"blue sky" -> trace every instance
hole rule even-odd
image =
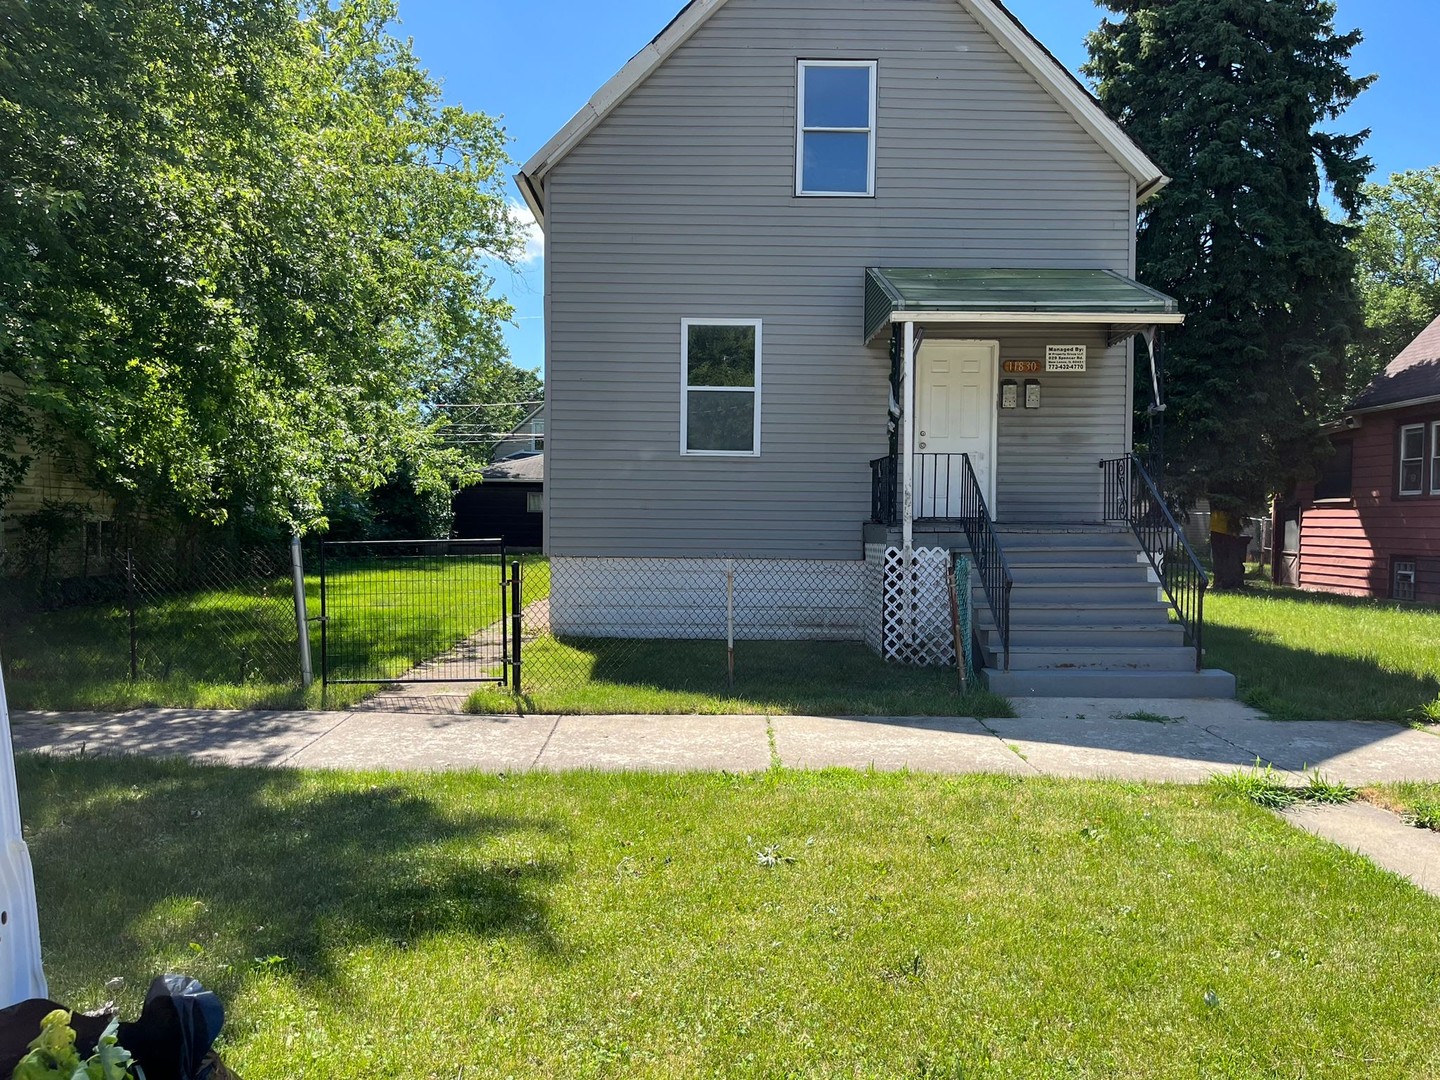
[[[522,0],[400,0],[401,34],[413,38],[417,55],[442,83],[448,101],[505,118],[516,162],[525,160],[558,130],[610,76],[669,22],[685,0]],[[1367,150],[1375,160],[1378,179],[1397,171],[1440,164],[1440,111],[1434,107],[1435,43],[1440,41],[1440,5],[1433,0],[1338,0],[1340,30],[1360,25],[1367,39],[1354,56],[1354,71],[1379,74],[1380,80],[1355,106],[1340,126],[1347,130],[1374,129]],[[1087,0],[1008,0],[1008,7],[1073,71],[1085,60],[1084,36],[1099,23],[1102,13]],[[518,324],[508,330],[507,341],[516,363],[538,369],[543,361],[542,249],[537,236],[519,273],[501,269],[498,284],[516,306]]]

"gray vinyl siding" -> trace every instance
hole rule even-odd
[[[1048,331],[1042,328],[996,332],[978,328],[964,336],[1000,341],[1000,363],[1011,360],[1044,360],[1046,344],[1087,345],[1088,353],[1086,372],[1025,375],[1000,374],[998,379],[1040,380],[1042,401],[1040,410],[998,410],[996,517],[1004,523],[1094,522],[1102,513],[1103,475],[1098,466],[1100,459],[1122,455],[1129,450],[1125,418],[1115,413],[1126,399],[1131,354],[1124,344],[1108,349],[1106,333],[1090,328]]]
[[[883,347],[862,345],[863,270],[870,265],[1108,268],[1128,273],[1134,222],[1131,178],[952,0],[731,0],[547,176],[547,519],[549,551],[558,555],[744,555],[811,558],[859,558],[861,524],[869,513],[869,460],[885,454],[888,360]],[[1121,452],[1127,442],[1126,349],[1120,346],[1086,376],[1049,377],[1041,415],[1001,420],[997,469],[999,512],[1034,518],[1095,518],[1078,469],[1056,464],[1054,454]],[[878,59],[877,195],[869,200],[794,197],[796,58]],[[761,454],[758,458],[694,458],[680,455],[680,319],[708,317],[764,319]],[[1027,359],[1046,342],[1105,344],[1092,330],[1014,337]]]

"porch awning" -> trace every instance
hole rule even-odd
[[[1057,323],[1102,325],[1120,328],[1127,335],[1153,325],[1182,323],[1184,319],[1174,299],[1120,274],[1105,270],[868,268],[866,272],[865,341],[870,341],[891,322],[962,323]]]

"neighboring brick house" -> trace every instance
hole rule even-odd
[[[1437,318],[1359,395],[1331,436],[1336,451],[1316,483],[1303,486],[1290,504],[1277,507],[1277,580],[1308,589],[1440,604],[1440,322]]]

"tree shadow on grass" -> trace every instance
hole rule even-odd
[[[118,972],[142,987],[158,963],[191,950],[197,971],[224,993],[262,957],[283,957],[286,971],[302,981],[330,981],[347,951],[378,945],[406,949],[437,935],[518,940],[546,955],[562,951],[550,927],[546,894],[565,870],[549,856],[558,825],[547,817],[494,815],[438,803],[405,783],[369,784],[358,778],[127,759],[67,759],[21,756],[18,766],[27,837],[35,873],[48,971],[60,988],[94,987]],[[493,855],[496,839],[510,852],[528,849],[543,854],[496,860]]]
[[[1225,669],[1237,676],[1240,699],[1278,720],[1372,720],[1401,722],[1421,716],[1422,709],[1440,699],[1440,673],[1428,677],[1387,670],[1372,661],[1291,647],[1264,631],[1207,623],[1205,630],[1206,667]]]

